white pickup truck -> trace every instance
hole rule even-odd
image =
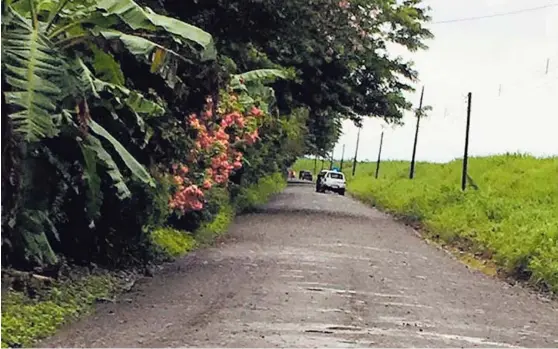
[[[346,183],[345,177],[342,172],[332,171],[323,171],[319,173],[317,179],[316,188],[316,192],[324,193],[327,190],[335,192],[341,195],[345,195]]]

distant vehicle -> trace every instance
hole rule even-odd
[[[299,179],[304,180],[312,181],[313,179],[312,173],[309,171],[305,170],[301,170],[299,173]]]
[[[316,183],[316,192],[320,192],[323,193],[327,190],[335,192],[341,195],[345,195],[346,183],[345,177],[342,172],[323,170],[318,175]]]
[[[296,177],[296,171],[295,171],[292,169],[288,169],[288,178],[291,179],[295,179]]]

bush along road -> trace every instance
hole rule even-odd
[[[557,323],[558,303],[544,299],[520,286],[513,286],[475,271],[420,239],[410,228],[395,221],[389,216],[347,197],[315,193],[313,186],[291,185],[267,204],[236,219],[227,236],[218,246],[197,250],[167,267],[152,278],[140,282],[130,293],[118,298],[116,302],[99,305],[95,314],[62,329],[57,335],[37,344],[43,347],[129,347],[226,346],[293,347],[338,346],[457,347],[474,346],[507,347],[553,347],[558,345]]]

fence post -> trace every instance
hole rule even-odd
[[[345,144],[343,144],[342,151],[342,155],[340,163],[340,171],[342,172],[343,170],[344,153],[345,151]]]
[[[379,149],[377,161],[375,174],[375,178],[377,179],[379,175],[380,164],[381,160],[381,156],[383,141],[384,131],[382,131],[381,136]]]
[[[464,191],[466,188],[467,181],[468,165],[468,156],[469,136],[470,124],[471,110],[472,94],[470,91],[468,95],[467,115],[466,126],[465,143],[464,150],[463,167],[462,172],[461,189]]]
[[[352,176],[354,177],[356,169],[357,159],[359,143],[360,133],[362,126],[360,126],[358,131],[357,136],[356,146],[354,160],[353,158]]]
[[[413,148],[411,164],[409,178],[412,179],[414,178],[415,167],[415,163],[417,144],[418,139],[419,127],[422,110],[423,99],[424,93],[424,85],[422,88],[419,105],[418,111],[416,116],[417,118],[415,134]]]

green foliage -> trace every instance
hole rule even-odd
[[[235,214],[234,209],[230,203],[226,203],[221,206],[219,210],[209,222],[205,222],[194,232],[196,240],[203,244],[207,244],[214,240],[217,237],[222,235],[227,232],[228,229],[234,218]]]
[[[97,299],[107,297],[118,288],[115,280],[110,275],[89,276],[77,281],[60,283],[41,293],[39,297],[31,299],[23,293],[12,291],[2,292],[2,348],[13,347],[30,347],[37,340],[52,334],[64,323],[90,310]]]
[[[320,154],[329,151],[334,144],[341,125],[340,121],[348,117],[358,122],[364,116],[382,117],[391,122],[397,122],[411,106],[402,93],[411,89],[409,83],[417,77],[411,62],[405,62],[400,57],[392,58],[385,52],[389,43],[397,43],[412,51],[425,48],[424,41],[433,36],[423,25],[429,20],[429,9],[423,7],[421,1],[362,0],[350,1],[350,6],[344,10],[339,1],[327,0],[308,1],[300,0],[254,2],[243,0],[236,0],[219,3],[190,0],[182,1],[170,0],[165,2],[161,9],[174,14],[183,20],[200,26],[213,34],[218,44],[219,52],[235,62],[234,67],[241,71],[264,69],[289,68],[297,73],[297,78],[284,82],[277,82],[273,86],[278,99],[281,114],[289,114],[292,108],[301,107],[308,108],[311,116],[306,122],[310,135],[307,142],[307,153]],[[211,18],[227,18],[216,22]],[[154,7],[156,1],[147,1]]]
[[[24,250],[27,262],[45,265],[57,263],[55,246],[67,251],[60,244],[72,243],[73,238],[58,241],[56,224],[60,222],[48,218],[55,213],[48,206],[56,199],[58,208],[68,210],[64,203],[72,201],[84,207],[85,217],[80,214],[72,214],[73,228],[82,231],[95,230],[95,222],[102,219],[103,203],[115,195],[121,200],[143,200],[133,197],[130,187],[131,182],[138,181],[155,189],[155,184],[150,174],[138,159],[138,149],[145,148],[154,131],[148,121],[166,113],[165,105],[153,90],[147,93],[157,101],[145,97],[144,93],[124,85],[129,83],[121,69],[122,65],[115,57],[122,59],[122,52],[130,52],[143,62],[157,65],[156,74],[169,78],[169,70],[176,69],[176,61],[163,56],[179,47],[182,61],[189,52],[206,59],[214,59],[214,49],[211,36],[200,29],[172,18],[160,15],[131,1],[87,1],[78,3],[59,0],[44,2],[33,0],[18,0],[4,4],[2,15],[2,59],[4,96],[2,118],[10,121],[15,143],[40,143],[41,155],[49,153],[49,160],[71,165],[56,171],[62,184],[35,181],[31,184],[45,187],[31,189],[39,196],[28,200],[31,191],[16,192],[10,217],[3,218],[3,225],[9,222],[11,240],[4,239],[3,243],[11,243],[14,252]],[[34,173],[38,168],[17,166],[10,170],[3,170],[3,176],[11,170],[10,176],[27,176],[26,171]],[[69,197],[51,196],[49,187],[64,187]],[[157,39],[166,42],[159,44],[144,38],[146,32],[157,33]],[[19,147],[25,157],[37,147]],[[112,184],[116,191],[107,190],[107,182]],[[84,204],[81,192],[87,192]],[[37,202],[41,202],[42,209],[35,208]],[[121,41],[122,46],[115,45],[115,41]],[[144,33],[137,35],[140,28]],[[77,141],[77,146],[69,143]],[[126,165],[122,171],[120,164]]]
[[[193,237],[186,232],[167,227],[163,228],[158,228],[151,232],[150,236],[154,245],[162,250],[167,255],[174,258],[184,255],[196,247],[196,243]]]
[[[382,162],[380,179],[374,180],[375,163],[358,164],[356,178],[349,178],[348,189],[351,194],[363,201],[409,217],[421,220],[432,234],[449,243],[471,246],[473,252],[488,252],[507,273],[521,277],[526,277],[536,284],[547,284],[553,291],[558,292],[558,221],[555,216],[558,211],[558,183],[555,178],[558,171],[558,158],[539,159],[522,155],[503,155],[490,157],[470,159],[469,172],[479,189],[469,188],[465,193],[460,190],[461,160],[445,164],[417,163],[416,179],[408,180],[409,162]],[[297,165],[312,168],[311,159]]]
[[[267,202],[271,197],[284,189],[286,185],[286,179],[281,173],[273,173],[272,175],[262,178],[255,184],[241,190],[240,194],[235,199],[234,203],[237,210],[240,213],[249,211]]]

